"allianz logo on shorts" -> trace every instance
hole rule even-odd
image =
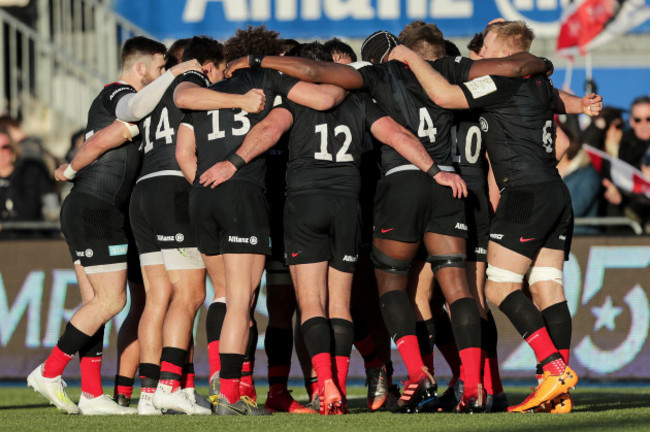
[[[501,240],[504,236],[504,234],[501,234],[491,233],[489,237],[497,240]]]
[[[355,263],[358,259],[358,255],[353,256],[349,255],[344,255],[342,261],[347,262]]]
[[[122,256],[127,254],[128,250],[128,244],[123,244],[119,245],[112,245],[108,246],[109,256]]]
[[[175,235],[163,235],[159,234],[155,237],[157,237],[157,241],[164,242],[179,242],[179,243],[184,241],[184,236],[182,233],[178,233]]]
[[[79,257],[86,257],[90,258],[94,255],[94,251],[91,249],[89,248],[84,251],[75,251],[76,256]]]
[[[481,247],[476,247],[474,251],[475,254],[486,254],[487,252],[487,250],[485,248]]]
[[[245,244],[256,245],[258,242],[258,238],[255,236],[247,237],[229,236],[228,238],[228,242],[233,243],[241,243]]]
[[[455,226],[455,230],[456,229],[467,231],[468,229],[467,225],[463,223],[457,222]]]

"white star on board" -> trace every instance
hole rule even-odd
[[[594,325],[594,331],[596,331],[603,327],[605,327],[612,332],[615,328],[615,318],[621,314],[623,307],[614,307],[610,296],[607,296],[604,303],[602,307],[592,307],[591,310],[593,315],[597,317],[596,323]]]

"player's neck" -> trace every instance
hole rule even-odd
[[[135,74],[134,72],[130,71],[128,72],[123,72],[121,75],[119,80],[128,84],[132,86],[136,91],[140,91],[143,87],[141,83],[140,77]]]

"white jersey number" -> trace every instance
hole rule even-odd
[[[353,156],[347,152],[352,142],[352,136],[349,127],[344,125],[340,125],[335,127],[334,131],[335,135],[344,134],[344,141],[343,145],[337,153],[336,156],[336,162],[353,162],[354,160]],[[328,130],[326,124],[320,124],[315,126],[315,132],[320,134],[320,151],[313,154],[315,159],[320,160],[333,161],[333,155],[329,153],[327,148],[328,140]]]
[[[160,119],[158,125],[157,125],[154,139],[157,140],[165,139],[166,144],[173,144],[173,137],[175,133],[174,129],[170,127],[167,107],[164,107],[160,115]],[[144,148],[144,152],[147,153],[153,149],[153,141],[150,135],[151,127],[151,115],[144,120],[143,125],[145,131],[144,138],[145,143]]]
[[[547,153],[553,153],[554,149],[553,148],[553,144],[552,131],[553,123],[551,120],[547,120],[543,129],[543,135],[542,139],[543,141],[543,145]]]
[[[419,119],[418,136],[421,138],[428,137],[430,143],[435,142],[437,130],[434,125],[429,113],[425,107],[421,107],[419,111]]]
[[[465,157],[467,162],[471,164],[475,164],[478,160],[481,152],[482,143],[482,139],[481,132],[478,126],[471,126],[467,132],[465,146]],[[475,141],[475,147],[473,144]]]
[[[250,131],[251,125],[250,120],[247,116],[248,112],[242,111],[234,115],[234,121],[241,123],[241,127],[232,129],[232,136],[241,136],[245,135]],[[211,116],[212,122],[212,132],[208,134],[207,139],[212,140],[220,139],[225,137],[225,131],[220,129],[219,120],[219,110],[211,110],[206,113]]]

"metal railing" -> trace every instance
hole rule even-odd
[[[90,104],[103,85],[118,77],[120,46],[124,40],[135,35],[146,35],[145,32],[118,15],[102,2],[95,0],[38,0],[36,28],[31,28],[0,8],[0,113],[5,112],[17,118],[22,118],[25,129],[30,133],[43,137],[49,149],[60,154],[64,153],[72,133],[85,125]]]

